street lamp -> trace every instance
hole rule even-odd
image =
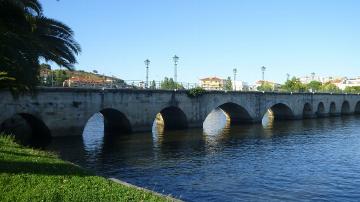
[[[235,92],[236,90],[236,82],[235,84],[236,78],[237,70],[235,67],[233,70],[234,78],[233,77],[234,88]]]
[[[174,79],[176,86],[177,84],[177,65],[179,58],[177,55],[174,55],[173,59],[174,63]]]
[[[148,88],[148,84],[149,74],[149,67],[150,61],[151,60],[147,59],[144,61],[146,68],[146,79],[145,88]]]
[[[265,72],[266,68],[267,67],[263,66],[261,67],[262,75],[262,84],[264,85],[265,80],[264,77]]]
[[[313,82],[315,79],[315,73],[313,72],[311,74],[312,78],[311,78]]]
[[[287,78],[287,82],[290,78],[290,74],[288,73],[286,74]]]

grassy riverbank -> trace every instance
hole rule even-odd
[[[48,152],[31,149],[21,146],[14,142],[12,138],[8,137],[0,136],[0,201],[94,201],[171,201],[171,198],[166,198],[147,191],[119,184],[102,177],[96,176],[92,173],[81,168],[75,165],[60,159],[55,155]]]

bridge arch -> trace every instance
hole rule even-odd
[[[347,115],[350,114],[350,105],[348,101],[346,99],[342,104],[341,110],[341,114],[343,115]]]
[[[313,112],[313,108],[311,104],[309,103],[305,103],[303,109],[303,118],[309,118],[313,117],[314,113]]]
[[[336,110],[336,106],[335,102],[331,102],[330,105],[329,113],[331,116],[335,116],[337,114]]]
[[[217,109],[221,109],[228,117],[230,120],[230,125],[238,125],[242,123],[252,123],[253,121],[253,119],[247,110],[242,106],[238,104],[232,102],[228,102],[218,106]]]
[[[356,104],[355,109],[355,114],[360,114],[360,102],[359,100]]]
[[[27,145],[38,148],[47,146],[51,141],[51,133],[49,129],[41,119],[34,115],[29,113],[18,113],[7,119],[1,123],[0,128],[0,132],[7,134],[11,134],[15,136],[16,140],[22,144]]]
[[[323,102],[320,102],[317,107],[317,109],[316,113],[317,117],[324,117],[325,115],[325,107]]]
[[[128,134],[132,132],[132,130],[130,122],[125,114],[115,109],[111,108],[105,108],[100,111],[104,118],[104,132],[107,133],[117,133]]]
[[[108,135],[121,134],[128,134],[132,132],[132,130],[130,122],[125,114],[118,110],[113,108],[105,108],[94,114],[88,119],[86,124],[84,128],[89,124],[89,121],[94,121],[91,119],[96,118],[100,118],[103,123],[103,130],[104,134]]]
[[[272,112],[270,113],[273,119],[276,120],[289,120],[294,119],[294,114],[292,110],[287,104],[281,103],[277,103],[268,108],[267,110],[263,115],[264,116],[266,112],[268,112],[268,111]]]
[[[184,129],[188,127],[188,123],[186,115],[179,107],[174,106],[170,106],[161,110],[156,116],[155,122],[156,121],[164,122],[163,123],[163,129],[166,130],[173,130]]]

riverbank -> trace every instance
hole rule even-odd
[[[85,170],[78,166],[60,159],[54,154],[21,146],[8,136],[0,136],[0,201],[173,201],[172,197],[165,197],[155,193],[111,181],[105,178],[95,175],[89,171]]]

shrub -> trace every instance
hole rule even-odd
[[[187,95],[190,97],[195,98],[193,97],[198,97],[204,94],[205,94],[206,91],[204,91],[206,90],[200,87],[195,87],[197,88],[193,88],[188,91],[187,90]]]

